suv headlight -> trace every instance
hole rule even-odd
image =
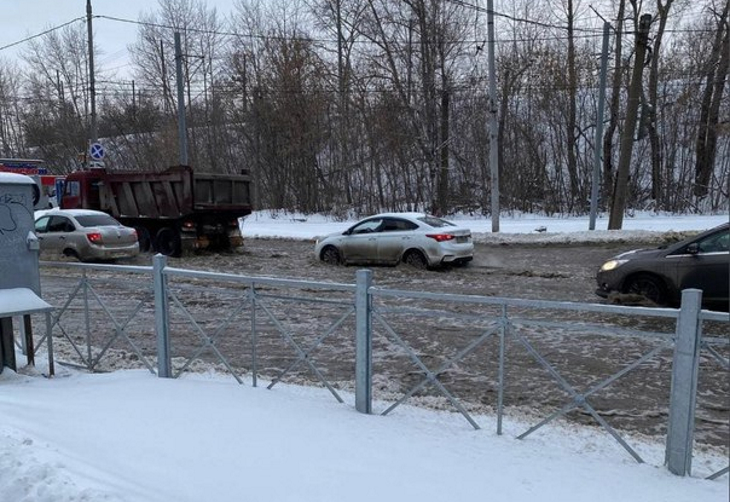
[[[613,270],[617,268],[628,261],[629,260],[621,259],[614,259],[606,262],[600,267],[600,271],[605,272]]]

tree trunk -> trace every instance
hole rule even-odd
[[[657,127],[658,78],[659,60],[662,40],[665,29],[670,8],[674,0],[668,0],[663,6],[661,0],[657,0],[657,14],[659,18],[659,25],[654,40],[648,86],[649,90],[648,117],[648,133],[650,138],[652,170],[652,198],[655,202],[657,210],[664,207],[662,194],[663,190],[662,183],[662,165],[663,157]]]
[[[617,18],[617,27],[615,31],[615,40],[614,69],[612,79],[612,92],[609,110],[609,114],[610,118],[608,127],[604,135],[603,142],[603,193],[602,198],[607,203],[613,196],[614,181],[613,164],[613,137],[618,126],[620,106],[622,67],[622,47],[625,4],[625,0],[620,0]]]
[[[695,178],[694,195],[700,198],[707,196],[712,175],[716,153],[718,119],[720,103],[724,89],[725,79],[728,73],[728,66],[730,58],[729,40],[730,36],[730,28],[727,21],[730,2],[726,2],[723,10],[718,21],[718,29],[714,41],[706,75],[706,84],[703,96],[696,151]]]
[[[579,182],[577,168],[576,148],[577,138],[577,115],[576,106],[577,82],[575,56],[574,21],[573,0],[568,0],[568,83],[568,97],[569,103],[567,131],[567,158],[571,197],[569,203],[569,209],[572,209],[579,196]]]
[[[449,209],[448,201],[449,187],[449,139],[450,116],[449,112],[450,102],[450,95],[448,89],[443,89],[441,97],[441,133],[440,137],[441,141],[440,148],[440,168],[438,184],[438,208],[440,215],[446,215]]]
[[[634,67],[631,80],[629,92],[625,125],[621,135],[621,146],[613,202],[608,226],[608,230],[621,230],[628,188],[629,171],[632,153],[641,92],[641,85],[644,62],[647,46],[647,40],[652,16],[645,14],[641,18],[637,34]]]

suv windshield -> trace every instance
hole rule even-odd
[[[108,226],[121,226],[121,224],[110,216],[106,215],[85,215],[81,216],[77,216],[76,219],[81,226],[85,227]]]

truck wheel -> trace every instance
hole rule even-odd
[[[145,228],[141,227],[134,227],[137,232],[140,252],[145,253],[150,251],[152,246],[151,245],[151,239],[149,231]]]
[[[164,255],[175,257],[179,257],[181,254],[181,241],[179,233],[175,229],[167,227],[159,230],[156,236],[156,248],[158,252]]]

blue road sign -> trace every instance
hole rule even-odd
[[[97,160],[99,161],[103,159],[105,155],[105,151],[103,146],[99,143],[93,143],[90,147],[89,152],[90,156],[93,160]]]

